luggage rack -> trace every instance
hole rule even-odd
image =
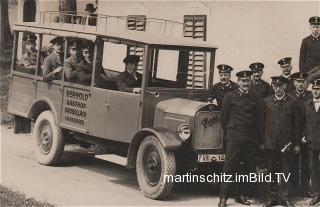
[[[93,14],[82,12],[77,12],[65,11],[61,12],[57,11],[45,11],[40,13],[40,20],[39,22],[41,26],[57,27],[63,29],[73,30],[73,29],[77,31],[82,30],[86,31],[88,30],[98,32],[108,32],[109,30],[116,31],[114,30],[120,31],[137,30],[135,29],[129,29],[129,23],[142,26],[143,30],[139,30],[141,31],[154,34],[172,36],[179,37],[183,37],[183,31],[185,27],[184,23],[164,19],[135,16],[114,16],[99,14]],[[89,19],[94,21],[96,25],[89,23]]]

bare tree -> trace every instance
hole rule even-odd
[[[0,3],[0,62],[3,62],[5,59],[5,54],[6,44],[12,39],[12,35],[10,30],[8,12],[8,0],[1,0]]]

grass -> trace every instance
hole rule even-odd
[[[11,190],[3,186],[0,186],[0,206],[3,207],[47,207],[54,207],[54,205],[44,202],[39,202],[32,198],[26,198],[23,194],[11,191]]]

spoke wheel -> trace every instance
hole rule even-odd
[[[50,111],[43,111],[39,116],[36,121],[34,126],[33,133],[35,144],[34,152],[38,162],[44,165],[54,165],[58,163],[64,150],[65,142],[63,135],[62,129],[58,126],[56,124],[53,113]]]
[[[173,177],[175,176],[176,169],[175,156],[173,152],[165,150],[161,144],[158,138],[154,136],[148,136],[142,141],[138,151],[136,163],[136,169],[138,182],[141,189],[145,196],[154,199],[164,199],[171,191],[173,186],[173,182],[169,180],[165,179],[165,175]]]

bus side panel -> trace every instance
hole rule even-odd
[[[8,111],[11,113],[27,117],[28,110],[31,105],[34,101],[35,97],[35,89],[36,85],[35,84],[34,79],[13,74],[12,77],[11,82],[12,80],[10,91],[9,102],[8,107]]]
[[[36,99],[48,99],[53,105],[54,109],[57,114],[58,118],[59,119],[55,121],[60,121],[60,115],[62,99],[62,91],[61,84],[56,81],[48,82],[39,81],[38,80],[37,85]]]

